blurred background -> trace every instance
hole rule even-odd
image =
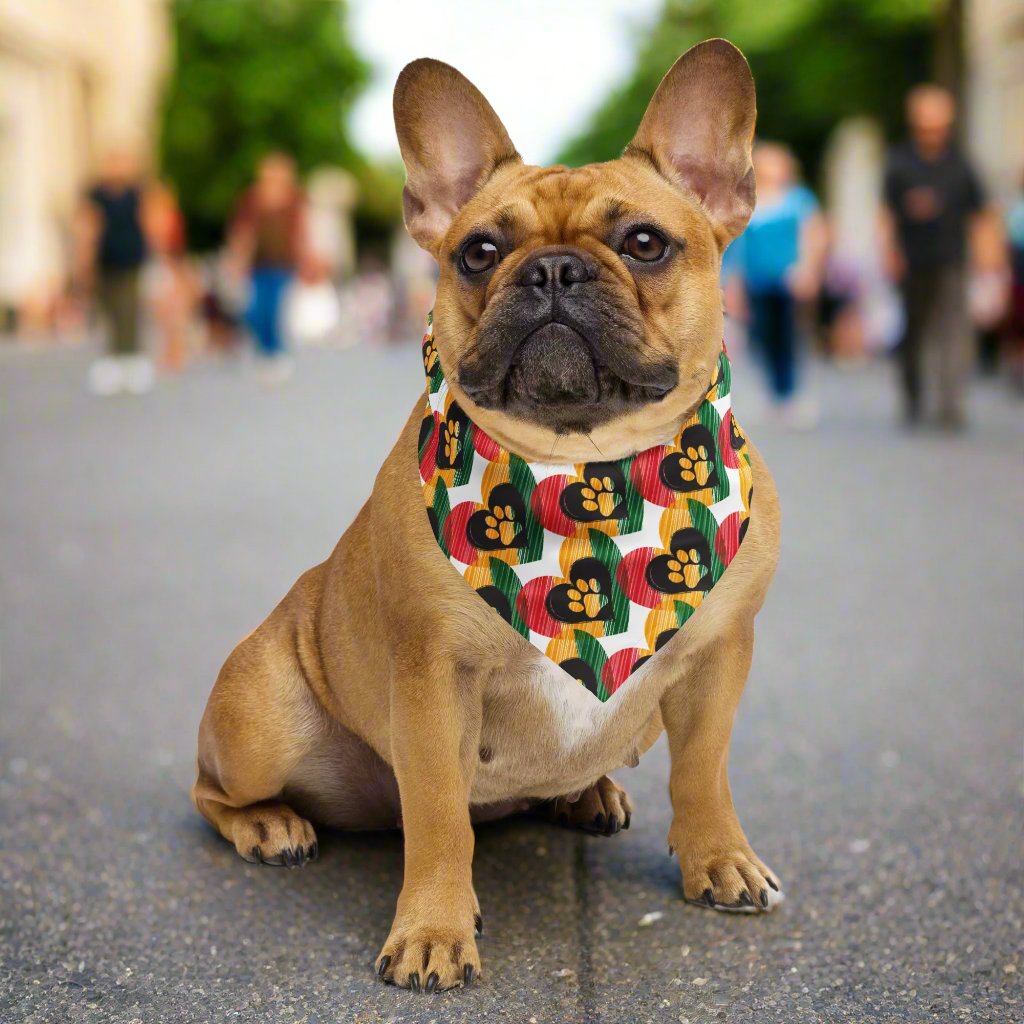
[[[1024,4],[1019,0],[444,0],[0,0],[0,1019],[6,1022],[428,1021],[442,1002],[445,1021],[897,1022],[1024,1019],[1021,737],[1024,733],[1024,403]],[[755,849],[781,875],[790,899],[777,913],[752,920],[682,906],[677,863],[666,856],[668,751],[662,740],[636,769],[616,774],[634,798],[632,829],[605,843],[520,818],[478,829],[474,879],[487,921],[482,985],[417,1003],[376,982],[370,965],[387,933],[403,871],[400,836],[320,835],[321,862],[293,873],[245,865],[190,806],[198,720],[223,659],[350,524],[423,387],[419,344],[436,270],[401,230],[402,173],[390,114],[393,82],[405,62],[428,55],[456,65],[486,93],[527,162],[588,163],[622,151],[663,73],[688,46],[711,35],[729,37],[747,54],[758,85],[757,206],[749,228],[726,252],[722,281],[738,418],[771,465],[783,503],[783,550],[732,739],[732,795]]]
[[[400,228],[402,172],[393,135],[389,91],[404,61],[426,53],[447,60],[480,82],[528,161],[582,164],[621,153],[660,77],[681,51],[706,36],[725,35],[746,51],[759,86],[759,133],[791,167],[777,171],[804,190],[796,220],[819,211],[797,274],[795,346],[845,361],[896,348],[906,326],[880,220],[888,148],[905,138],[907,91],[926,80],[943,87],[959,106],[952,129],[978,182],[968,286],[972,347],[984,369],[1020,379],[1021,316],[1013,301],[1013,246],[1023,246],[1020,207],[1024,154],[1024,38],[1020,5],[1012,0],[799,0],[773,5],[744,0],[652,0],[595,2],[581,19],[578,5],[510,4],[493,13],[458,4],[336,3],[325,0],[89,0],[0,0],[0,344],[107,344],[115,355],[151,354],[160,375],[250,349],[279,366],[260,378],[275,383],[287,377],[284,355],[302,346],[413,342],[431,295],[433,267]],[[567,32],[587,55],[564,76],[557,104],[543,99],[541,69],[556,66]],[[101,394],[129,381],[144,391],[152,384],[149,368],[99,366],[89,381]],[[773,326],[726,281],[728,310],[761,334]],[[515,65],[527,80],[492,62],[491,43],[497,29]],[[270,155],[270,181],[254,188]],[[735,259],[732,277],[743,280],[744,261]]]

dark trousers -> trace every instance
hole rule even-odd
[[[906,413],[910,419],[917,419],[934,393],[939,416],[944,422],[955,424],[963,420],[963,395],[971,364],[971,330],[968,317],[964,268],[959,265],[909,269],[901,287],[905,317],[905,326],[899,354]]]
[[[135,268],[125,269],[100,269],[97,282],[97,301],[108,323],[108,350],[111,355],[121,356],[136,354],[139,350],[139,270]]]
[[[795,301],[787,289],[780,289],[750,294],[749,300],[751,317],[750,331],[753,343],[759,350],[766,366],[769,386],[774,398],[782,402],[792,396],[796,387],[797,342],[796,333]]]

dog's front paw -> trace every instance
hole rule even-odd
[[[713,834],[699,837],[673,826],[668,837],[670,853],[676,853],[679,859],[685,899],[688,903],[721,911],[746,912],[769,911],[783,901],[783,895],[777,877],[757,856],[744,839],[730,835],[729,840],[715,843]]]
[[[474,925],[479,931],[482,923],[473,898],[468,904],[469,912],[465,921],[448,909],[451,905],[439,900],[420,910],[402,910],[401,901],[391,932],[376,962],[377,975],[385,981],[417,991],[435,992],[470,984],[481,975],[480,959],[474,936]]]

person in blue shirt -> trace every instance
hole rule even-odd
[[[756,146],[753,159],[758,201],[746,231],[728,248],[722,265],[727,292],[742,287],[751,343],[764,359],[771,396],[784,418],[796,426],[810,426],[814,416],[808,405],[797,400],[799,351],[796,310],[799,303],[814,301],[820,289],[827,239],[824,219],[812,191],[797,181],[796,161],[789,149],[779,143],[763,142]]]

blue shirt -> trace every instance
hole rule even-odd
[[[780,290],[786,286],[786,274],[798,262],[801,229],[806,220],[818,210],[818,204],[812,192],[802,184],[791,187],[772,203],[758,203],[744,233],[736,239],[726,251],[723,261],[723,278],[738,273],[751,293],[761,293]]]

